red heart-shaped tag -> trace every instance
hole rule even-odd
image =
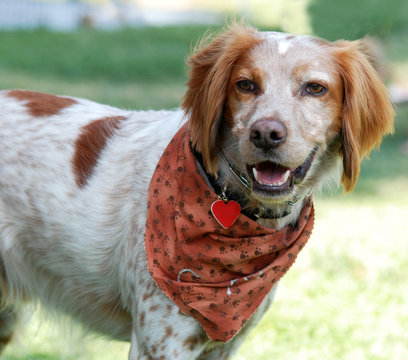
[[[211,211],[214,217],[222,227],[226,229],[230,227],[236,220],[241,212],[241,208],[238,202],[231,200],[226,202],[222,200],[216,200],[211,207]]]

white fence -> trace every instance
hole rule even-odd
[[[137,6],[118,2],[109,2],[102,5],[92,5],[73,0],[62,2],[47,2],[32,0],[0,0],[0,29],[14,29],[23,28],[27,29],[41,27],[49,28],[55,30],[67,31],[75,29],[82,25],[86,25],[101,28],[114,28],[122,26],[139,26],[148,24],[155,25],[161,25],[181,23],[206,23],[204,24],[217,23],[220,21],[221,16],[211,12],[181,11],[175,11],[171,12],[158,10],[152,11],[144,10]]]

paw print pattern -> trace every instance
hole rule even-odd
[[[249,257],[248,252],[249,251],[241,251],[240,257],[241,259],[245,259]]]
[[[295,261],[300,250],[304,247],[313,228],[314,210],[310,199],[302,211],[297,224],[278,231],[266,228],[241,214],[233,225],[228,229],[223,229],[212,216],[210,209],[217,196],[207,185],[197,169],[195,159],[190,147],[190,137],[188,125],[184,125],[172,140],[163,154],[152,178],[148,194],[145,242],[149,272],[158,286],[180,309],[184,313],[195,318],[205,330],[212,340],[227,342],[233,338],[254,312],[268,293]],[[210,310],[211,318],[207,316]]]

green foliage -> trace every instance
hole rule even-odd
[[[52,354],[46,354],[34,353],[25,358],[27,359],[25,360],[54,360],[58,358],[58,355]],[[21,357],[9,356],[3,356],[2,359],[5,360],[21,360]]]
[[[331,40],[335,40],[341,38],[352,40],[365,36],[366,34],[379,35],[389,34],[391,32],[400,32],[408,29],[407,19],[408,13],[408,2],[405,0],[390,0],[386,1],[382,0],[311,0],[308,10],[313,31],[317,35]]]
[[[183,84],[187,81],[185,60],[191,49],[208,28],[203,26],[181,26],[177,27],[126,29],[109,32],[104,32],[88,29],[83,29],[70,33],[55,33],[47,30],[21,31],[12,32],[0,31],[0,88],[22,88],[81,97],[129,109],[170,108],[178,106],[185,90]]]
[[[84,29],[70,33],[55,33],[45,30],[9,32],[0,32],[0,53],[4,55],[0,57],[0,67],[10,71],[25,69],[47,78],[58,78],[64,81],[74,81],[87,79],[114,82],[125,82],[179,80],[185,76],[185,68],[182,60],[188,53],[191,42],[198,38],[205,31],[206,27],[175,27],[171,28],[155,28],[127,29],[108,32],[101,32],[96,30]]]

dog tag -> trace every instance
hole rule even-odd
[[[223,228],[228,229],[235,222],[239,215],[241,211],[241,207],[240,207],[239,203],[233,200],[226,201],[222,200],[216,200],[211,206],[211,211],[214,217]]]

